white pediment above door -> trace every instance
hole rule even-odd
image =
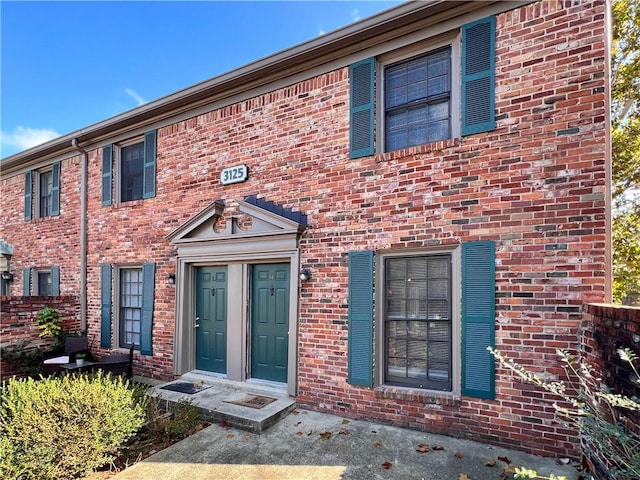
[[[227,201],[218,200],[213,202],[165,237],[173,244],[183,244],[247,239],[256,237],[293,236],[297,237],[307,226],[306,215],[278,206],[271,202],[252,196],[243,200]]]

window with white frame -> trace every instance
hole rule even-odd
[[[34,294],[38,296],[52,296],[52,279],[51,270],[47,269],[45,270],[34,270]]]
[[[120,201],[124,202],[143,199],[144,158],[144,143],[140,142],[120,148]]]
[[[384,260],[385,309],[384,314],[384,340],[385,360],[384,383],[389,385],[410,386],[435,390],[452,391],[452,330],[453,326],[452,301],[452,263],[450,254],[389,257]]]
[[[451,47],[447,46],[385,67],[384,72],[384,104],[385,150],[390,151],[451,138]]]
[[[143,282],[143,268],[119,268],[119,289],[118,346],[122,348],[129,348],[131,344],[140,345],[140,341],[142,314]]]
[[[49,170],[43,171],[37,173],[37,189],[38,193],[37,214],[38,217],[46,217],[52,215],[53,207],[53,172],[50,168]]]

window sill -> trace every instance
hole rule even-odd
[[[408,157],[413,155],[420,154],[431,153],[444,150],[444,149],[456,147],[461,144],[461,138],[453,138],[445,140],[422,145],[419,145],[389,152],[381,153],[375,155],[375,162],[385,162]]]
[[[384,385],[374,388],[375,398],[384,399],[402,400],[412,402],[417,402],[430,405],[439,406],[455,407],[461,405],[461,398],[449,392],[442,392],[405,387],[388,386]]]

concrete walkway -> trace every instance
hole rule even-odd
[[[472,480],[502,480],[514,478],[512,467],[521,466],[537,470],[540,475],[564,475],[570,480],[576,480],[579,474],[572,465],[557,465],[555,459],[538,457],[511,450],[463,440],[363,421],[347,420],[337,416],[296,409],[274,426],[259,434],[252,433],[215,424],[132,466],[115,476],[114,480],[237,480],[290,480],[373,480],[377,479]]]

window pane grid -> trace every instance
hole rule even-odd
[[[142,199],[143,195],[144,150],[144,143],[137,144],[128,146],[121,148],[120,154],[121,158],[121,191],[120,193],[122,202]]]
[[[386,382],[401,385],[405,384],[428,388],[443,390],[451,390],[451,298],[450,257],[446,255],[435,256],[391,258],[386,260],[386,301],[385,324],[387,364],[386,371]]]
[[[423,144],[450,138],[450,49],[446,48],[387,68],[385,72],[385,113],[386,147],[387,151],[397,150],[408,146]]]
[[[121,269],[120,274],[120,345],[122,347],[127,347],[133,344],[140,345],[142,294],[142,269]]]
[[[53,197],[53,171],[40,173],[39,178],[40,185],[39,200],[39,213],[40,217],[51,216]]]

